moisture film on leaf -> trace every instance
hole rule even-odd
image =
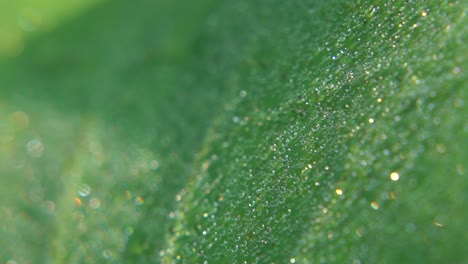
[[[0,70],[0,263],[431,263],[464,263],[468,256],[465,249],[468,234],[465,230],[468,181],[466,177],[468,140],[466,50],[466,8],[463,1],[438,2],[434,1],[241,1],[108,1],[72,3],[76,10],[47,0],[0,4]]]

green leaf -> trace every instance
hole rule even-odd
[[[367,1],[359,4],[310,5],[286,2],[245,8],[245,13],[254,13],[259,22],[252,25],[251,42],[247,43],[245,62],[235,74],[240,92],[239,97],[228,104],[226,112],[219,117],[207,139],[193,183],[181,192],[180,208],[175,212],[176,223],[165,258],[166,262],[211,263],[434,263],[440,262],[461,263],[466,259],[464,246],[468,238],[463,226],[467,216],[464,206],[467,200],[465,171],[467,140],[466,107],[466,76],[463,72],[467,51],[463,44],[466,22],[463,9],[458,3],[383,3]],[[233,16],[245,17],[244,12]]]
[[[53,31],[35,35],[26,41],[18,56],[1,59],[0,73],[0,262],[11,263],[408,263],[463,263],[466,258],[467,186],[467,98],[465,6],[461,1],[446,2],[316,1],[203,1],[189,2],[163,0],[157,1],[108,1],[63,24]]]

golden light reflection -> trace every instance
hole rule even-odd
[[[400,177],[398,173],[396,172],[392,172],[390,175],[390,179],[393,181],[398,181]]]
[[[335,190],[336,194],[341,196],[343,194],[343,190],[339,188],[338,188]]]
[[[379,209],[380,205],[375,201],[372,201],[374,202],[370,202],[372,203],[370,204],[373,209],[375,210]]]
[[[82,206],[82,202],[80,198],[76,197],[74,199],[74,204],[75,202],[76,206],[81,207]]]
[[[139,196],[135,198],[135,204],[139,206],[144,204],[145,201],[144,200],[141,196]]]
[[[205,171],[209,168],[210,164],[210,161],[208,160],[204,162],[203,161],[202,167],[203,171]]]

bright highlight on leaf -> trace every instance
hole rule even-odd
[[[335,194],[342,195],[343,193],[342,189],[337,188],[335,191],[337,193]]]
[[[399,175],[397,172],[392,172],[390,175],[390,179],[393,181],[398,181],[400,176]]]

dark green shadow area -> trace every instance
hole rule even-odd
[[[52,263],[119,262],[125,259],[130,263],[155,261],[164,243],[168,220],[178,192],[192,173],[191,162],[201,146],[207,127],[223,106],[223,97],[231,91],[226,77],[216,73],[232,71],[240,59],[230,55],[241,48],[248,30],[236,36],[235,41],[225,37],[220,44],[218,36],[208,33],[225,27],[213,16],[209,25],[207,19],[214,1],[198,1],[191,3],[180,1],[113,1],[104,4],[66,23],[53,32],[38,36],[26,44],[23,54],[15,59],[2,62],[0,66],[0,95],[2,122],[2,157],[0,185],[3,212],[8,216],[2,219],[0,263],[11,259],[21,263]]]

